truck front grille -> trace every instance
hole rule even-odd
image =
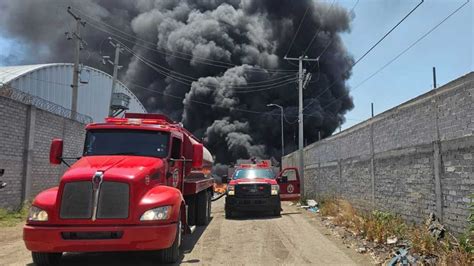
[[[80,181],[78,182],[70,182],[65,184],[62,196],[60,211],[60,219],[91,219],[93,211],[93,186],[91,181]],[[97,206],[97,219],[114,219],[127,218],[129,210],[129,185],[125,183],[115,182],[106,182],[101,183]]]
[[[235,186],[236,196],[237,197],[255,198],[262,197],[269,197],[271,194],[271,185],[269,184],[239,184]]]

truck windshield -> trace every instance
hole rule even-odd
[[[135,130],[128,130],[107,129],[103,130],[91,130],[87,132],[84,149],[84,156],[99,155],[129,155],[140,156],[161,157],[159,158],[167,157],[168,151],[169,133],[157,131]]]
[[[274,180],[275,176],[274,172],[270,169],[237,169],[234,175],[234,179],[240,179],[245,178],[249,179],[262,178],[270,178]]]

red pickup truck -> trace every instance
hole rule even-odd
[[[281,200],[296,200],[300,198],[300,185],[298,172],[297,168],[286,168],[276,174],[269,161],[260,161],[262,162],[243,163],[235,167],[227,186],[227,195],[225,201],[225,214],[226,218],[231,218],[237,212],[260,211],[272,212],[274,216],[279,216],[281,212]]]

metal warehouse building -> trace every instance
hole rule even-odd
[[[51,64],[44,64],[17,66],[0,67],[0,86],[5,85],[13,90],[22,92],[47,101],[60,106],[67,110],[71,109],[72,88],[71,87],[73,75],[73,64],[67,63],[53,63]],[[80,74],[80,80],[78,92],[78,106],[77,112],[90,117],[93,121],[97,122],[102,121],[108,114],[112,84],[112,77],[106,73],[97,69],[86,66],[82,66]],[[122,83],[118,81],[115,93],[123,93],[130,97],[128,112],[146,113],[146,110],[136,96]]]

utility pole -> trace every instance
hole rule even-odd
[[[374,104],[372,101],[371,106],[371,116],[373,119],[374,115]]]
[[[285,154],[284,149],[284,109],[281,105],[270,103],[272,104],[267,104],[267,107],[276,107],[280,108],[281,114],[281,155],[282,161]]]
[[[68,32],[65,32],[69,39],[75,38],[75,48],[73,76],[73,84],[71,85],[72,89],[71,108],[71,119],[76,119],[77,109],[78,89],[79,71],[80,73],[79,66],[79,60],[81,45],[84,41],[82,40],[80,32],[81,26],[85,27],[86,22],[84,21],[78,16],[71,11],[71,7],[67,7],[67,11],[76,21],[76,30],[72,33],[72,37],[70,37]]]
[[[435,89],[437,88],[436,73],[436,69],[437,68],[433,67],[433,88]]]
[[[285,56],[284,59],[291,61],[299,61],[299,76],[298,80],[299,102],[299,113],[298,117],[299,131],[298,129],[299,135],[299,163],[300,187],[300,193],[302,197],[305,195],[304,184],[304,141],[303,128],[304,130],[303,121],[303,84],[304,80],[303,65],[303,61],[319,61],[319,58],[313,59],[308,58],[307,56],[302,55],[297,58],[290,58]]]
[[[121,49],[120,43],[114,43],[112,42],[112,38],[109,37],[109,43],[115,48],[115,52],[114,63],[109,60],[107,60],[109,63],[113,65],[113,74],[112,85],[110,101],[109,108],[109,117],[110,117],[114,116],[113,99],[114,94],[117,81],[118,70],[123,66],[119,66],[119,58],[120,54],[122,47]],[[105,59],[106,59],[110,58],[108,56],[104,56],[103,58],[103,62],[105,65]]]

